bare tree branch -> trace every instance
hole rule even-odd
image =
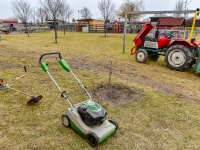
[[[65,4],[65,0],[39,0],[40,3],[43,8],[46,12],[48,16],[52,19],[53,19],[54,23],[55,37],[55,43],[57,43],[57,20],[59,17],[59,11],[63,6]]]
[[[31,17],[33,10],[28,2],[26,2],[23,0],[13,0],[11,3],[12,7],[12,10],[14,14],[14,17],[18,19],[24,24],[26,28],[26,32],[29,38],[29,35],[27,27],[27,23],[29,18]]]
[[[64,33],[65,35],[66,28],[66,24],[67,18],[69,22],[69,18],[73,15],[74,11],[71,9],[69,4],[66,3],[64,4],[63,5],[59,10],[59,13],[60,17],[58,17],[62,20],[64,29]]]
[[[92,15],[90,11],[87,7],[84,7],[84,8],[80,10],[80,11],[82,18],[92,18]]]
[[[37,17],[40,21],[40,22],[42,25],[47,18],[47,14],[46,11],[42,8],[40,8],[42,7],[38,8],[36,13]]]
[[[181,14],[182,10],[184,10],[184,0],[178,0],[175,5],[175,10],[180,11],[180,15],[178,12],[178,14],[174,14],[174,18],[175,16],[177,18],[182,17]]]
[[[105,21],[107,21],[114,15],[115,7],[114,2],[113,4],[111,0],[100,0],[98,3],[98,7],[101,12],[102,15]]]
[[[125,18],[125,13],[128,12],[140,11],[140,10],[144,9],[143,0],[136,0],[132,1],[130,0],[126,0],[120,7],[120,9],[117,14],[119,14],[117,15],[123,18]],[[131,18],[135,18],[141,16],[138,14],[136,15],[128,14],[127,17],[129,20],[130,22]]]

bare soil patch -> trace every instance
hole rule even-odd
[[[113,105],[118,106],[125,103],[130,102],[136,101],[140,99],[144,96],[143,92],[141,90],[133,89],[135,88],[130,88],[122,84],[111,84],[109,87],[109,84],[100,84],[96,86],[95,89],[92,89],[92,95],[97,98],[100,99],[105,100],[112,104]]]

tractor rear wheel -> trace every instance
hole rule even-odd
[[[182,45],[175,45],[171,47],[170,47],[167,51],[165,55],[165,60],[169,68],[173,69],[174,70],[180,71],[187,68],[191,65],[193,58],[192,54],[188,48]]]
[[[146,62],[148,58],[148,54],[146,50],[141,49],[137,51],[135,57],[137,62],[141,63],[145,63]]]

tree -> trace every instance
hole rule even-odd
[[[26,32],[29,38],[29,34],[27,26],[28,21],[31,17],[33,9],[31,7],[29,3],[24,1],[25,0],[13,0],[11,3],[12,10],[14,14],[14,17],[18,19],[23,23],[26,28]]]
[[[42,8],[40,8],[42,7],[38,8],[36,13],[37,17],[38,18],[40,23],[43,24],[47,17],[46,11]]]
[[[84,7],[84,8],[80,10],[81,17],[84,18],[92,18],[92,15],[90,11],[87,7]]]
[[[178,17],[176,18],[182,17],[181,14],[182,10],[184,10],[184,0],[178,0],[175,5],[175,10],[181,12],[177,14],[174,14],[174,17]]]
[[[33,23],[36,24],[36,18],[37,20],[36,16],[36,12],[34,8],[32,13]]]
[[[132,0],[127,0],[120,6],[119,11],[117,14],[119,14],[117,15],[123,18],[125,18],[125,13],[128,12],[140,11],[141,10],[144,8],[143,4],[143,0],[138,0],[130,1]],[[136,18],[140,16],[139,14],[133,14],[135,15],[129,14],[128,13],[127,17],[130,23],[131,18]]]
[[[111,0],[100,0],[98,3],[98,7],[101,12],[102,15],[105,21],[108,21],[114,14],[115,9],[115,5],[113,4]]]
[[[41,5],[46,12],[48,16],[52,19],[54,23],[55,39],[55,43],[57,43],[57,20],[59,17],[59,11],[63,6],[65,4],[65,0],[40,0],[38,1],[42,4]]]
[[[62,7],[60,8],[59,12],[60,18],[62,21],[64,29],[64,33],[65,35],[66,28],[66,24],[67,18],[69,21],[69,19],[73,14],[74,11],[70,8],[69,4],[65,3],[64,3]]]

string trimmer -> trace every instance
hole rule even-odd
[[[9,89],[20,93],[24,95],[29,96],[32,98],[28,101],[27,102],[28,105],[31,105],[37,102],[42,99],[43,96],[42,95],[36,96],[34,96],[30,94],[20,91],[14,88],[13,87],[13,86],[17,80],[20,80],[18,79],[22,78],[26,76],[26,68],[24,65],[24,69],[25,73],[22,75],[18,77],[16,77],[12,84],[5,84],[4,85],[3,80],[4,79],[0,78],[0,90],[7,90]]]

